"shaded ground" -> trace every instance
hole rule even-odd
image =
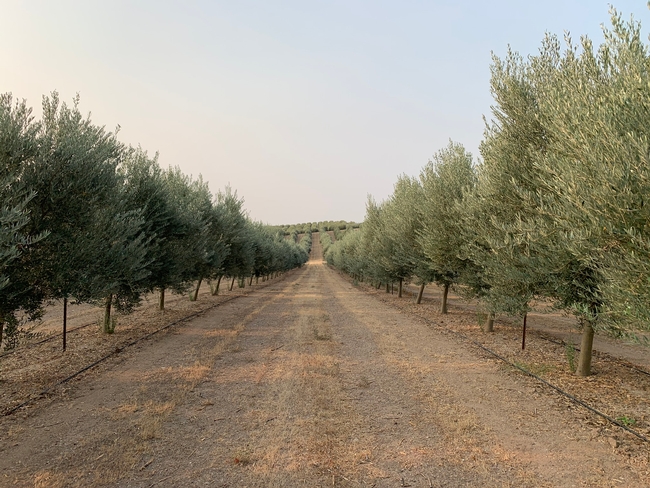
[[[457,309],[445,317],[437,316],[432,303],[416,308],[409,302],[355,285],[321,264],[319,242],[314,238],[313,262],[256,292],[207,311],[200,317],[120,355],[50,399],[40,401],[34,408],[0,419],[0,484],[4,486],[261,486],[416,486],[649,486],[647,446],[619,432],[531,380],[486,357],[472,346],[413,314],[425,312],[439,324],[470,331],[473,315]],[[505,331],[489,336],[495,347],[509,347],[511,338]],[[597,361],[597,381],[617,379]],[[534,363],[541,348],[533,341],[530,354],[518,359]],[[636,383],[640,396],[648,398],[646,384]],[[563,370],[549,372],[562,379]]]
[[[581,339],[577,321],[574,317],[558,312],[543,313],[537,312],[528,313],[527,328],[538,331],[550,337],[579,346]],[[594,349],[597,353],[602,352],[614,357],[623,359],[632,362],[640,367],[650,371],[650,349],[642,345],[615,339],[601,334],[596,334],[594,341]],[[452,292],[448,293],[450,306],[458,310],[472,314],[477,314],[476,302],[472,301],[467,301]],[[425,289],[423,297],[423,303],[432,305],[432,309],[439,305],[442,295],[442,289],[434,284],[430,284]],[[508,316],[499,316],[495,322],[496,326],[521,328],[521,321]],[[411,296],[415,297],[419,287],[410,283],[405,288]]]

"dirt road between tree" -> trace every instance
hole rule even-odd
[[[391,487],[504,486],[649,486],[648,459],[628,455],[584,421],[585,413],[566,408],[566,402],[528,378],[508,371],[467,344],[361,290],[322,263],[319,245],[315,238],[311,262],[280,281],[214,309],[187,324],[130,350],[74,383],[65,394],[39,403],[37,408],[0,419],[0,486],[240,487],[347,486]]]

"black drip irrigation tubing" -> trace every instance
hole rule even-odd
[[[19,348],[15,348],[0,354],[0,358],[13,354],[22,352],[43,343],[51,341],[58,337],[60,337],[64,334],[61,332],[53,334],[39,341],[27,344],[24,346]],[[69,334],[78,330],[88,327],[92,325],[96,325],[96,322],[92,322],[83,325],[68,329],[66,334]],[[220,303],[225,303],[230,300],[225,301]]]
[[[0,358],[13,354],[22,352],[43,343],[48,342],[54,339],[63,335],[63,333],[61,332],[49,336],[44,339],[31,343],[19,348],[15,348],[0,354]],[[69,334],[76,331],[97,324],[94,322],[86,324],[73,328],[67,330],[67,334]]]
[[[579,405],[585,408],[591,412],[603,418],[645,442],[650,443],[650,440],[642,434],[632,429],[615,419],[591,406],[585,402],[547,381],[535,374],[518,365],[513,363],[499,354],[467,336],[461,332],[440,325],[424,317],[416,315],[431,325],[444,328],[444,329],[453,333],[483,350],[510,366],[519,370],[525,374],[537,380]]]
[[[247,294],[234,296],[211,306],[203,310],[198,311],[171,323],[157,329],[134,340],[122,346],[118,346],[110,353],[77,371],[65,378],[44,389],[27,400],[12,408],[4,412],[2,416],[6,417],[14,413],[20,409],[32,403],[47,394],[54,389],[59,386],[66,383],[85,372],[121,352],[125,349],[153,336],[158,333],[171,327],[179,324],[235,299],[249,295]]]

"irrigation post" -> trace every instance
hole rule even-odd
[[[62,337],[63,347],[63,351],[67,350],[66,349],[66,344],[67,322],[67,297],[64,297],[63,302],[63,333]]]

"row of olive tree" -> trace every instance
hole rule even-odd
[[[358,228],[360,224],[354,222],[338,221],[323,221],[319,222],[313,222],[287,225],[273,226],[272,229],[282,232],[285,235],[300,234],[316,232],[322,231],[323,229],[327,231],[344,231],[349,229]]]
[[[503,59],[493,58],[491,88],[496,103],[480,149],[483,160],[475,164],[461,145],[453,143],[435,155],[417,178],[400,177],[390,198],[381,204],[369,201],[361,232],[350,233],[330,246],[326,258],[332,264],[354,275],[385,283],[414,280],[423,286],[433,281],[443,287],[442,313],[446,311],[446,295],[450,285],[467,295],[479,298],[490,313],[485,329],[490,330],[495,312],[526,316],[534,300],[544,299],[577,317],[583,332],[577,375],[589,375],[594,331],[600,329],[613,334],[632,336],[647,330],[650,317],[650,212],[647,200],[650,189],[650,130],[647,123],[650,104],[650,55],[641,38],[639,23],[625,22],[613,11],[611,30],[606,30],[604,43],[595,50],[589,38],[582,38],[579,48],[567,37],[564,50],[556,36],[546,36],[538,55],[524,59],[512,51]]]
[[[64,332],[68,302],[102,302],[105,307],[104,331],[111,332],[114,325],[111,315],[112,307],[129,312],[146,292],[160,290],[160,309],[164,308],[165,290],[185,291],[196,282],[195,298],[202,280],[218,280],[223,276],[266,276],[300,266],[308,257],[304,248],[285,241],[282,236],[250,221],[243,209],[243,201],[229,188],[213,197],[206,182],[186,176],[177,168],[161,169],[156,158],[118,142],[116,135],[96,125],[78,110],[78,99],[70,106],[60,102],[57,93],[43,98],[43,118],[36,121],[25,101],[14,101],[10,94],[0,95],[0,185],[2,189],[0,208],[0,343],[4,330],[15,331],[20,321],[37,318],[47,300],[62,300],[64,307]]]

